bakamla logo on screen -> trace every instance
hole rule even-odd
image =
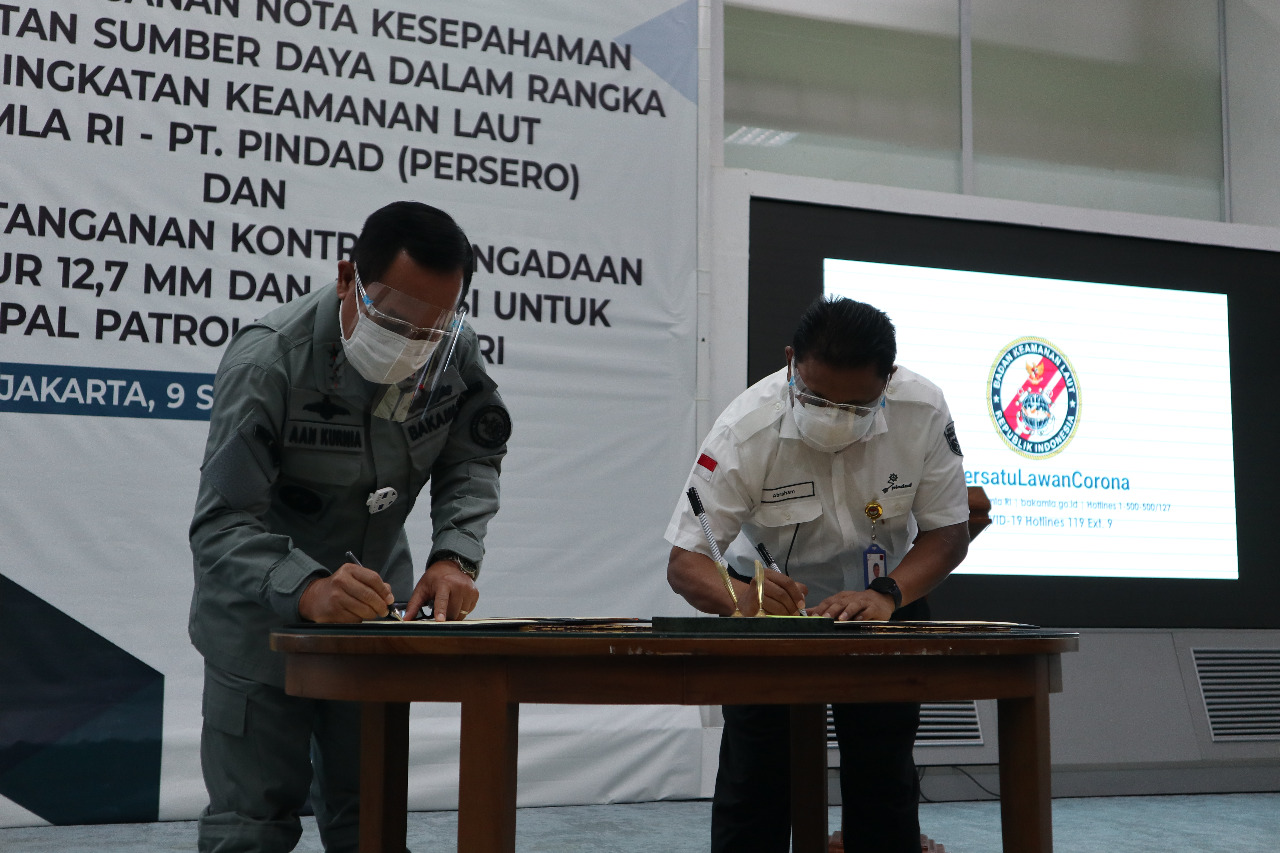
[[[988,383],[988,407],[994,423],[1005,443],[1016,452],[1029,458],[1046,458],[1062,452],[1075,433],[1079,422],[1080,404],[1078,383],[1069,361],[1059,349],[1043,338],[1022,337],[1006,345],[993,363]]]

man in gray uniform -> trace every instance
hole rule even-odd
[[[462,322],[473,263],[470,241],[447,214],[422,204],[398,201],[368,218],[349,261],[339,261],[337,282],[279,308],[238,333],[227,349],[217,375],[208,441],[190,537],[196,578],[188,632],[206,662],[201,757],[210,803],[199,819],[200,851],[289,851],[296,845],[309,788],[325,850],[357,850],[359,705],[302,698],[285,694],[283,659],[268,648],[268,634],[283,624],[300,621],[350,622],[387,615],[390,603],[408,598],[407,619],[432,602],[435,619],[464,619],[479,598],[475,585],[487,524],[498,508],[498,476],[510,428],[509,415],[483,365],[475,333]],[[433,540],[426,570],[415,586],[404,521],[429,481]]]

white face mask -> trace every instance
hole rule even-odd
[[[803,441],[813,449],[823,452],[837,452],[866,437],[874,425],[879,409],[865,415],[859,415],[832,407],[814,407],[800,404],[793,398],[791,411],[795,423]]]
[[[394,384],[414,374],[425,365],[440,341],[410,339],[380,326],[365,315],[363,311],[357,310],[355,327],[350,338],[340,335],[347,359],[365,379],[378,384]],[[341,310],[342,302],[339,302],[339,319],[341,331]]]

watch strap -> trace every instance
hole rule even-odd
[[[479,567],[477,563],[455,552],[446,550],[432,552],[427,565],[431,565],[439,561],[450,561],[459,566],[460,570],[469,576],[473,580],[477,579]]]
[[[888,576],[882,576],[872,580],[868,587],[870,590],[883,594],[890,595],[893,599],[895,611],[902,606],[902,593],[895,580]]]

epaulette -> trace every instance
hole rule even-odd
[[[785,411],[785,404],[780,399],[768,402],[750,411],[733,423],[730,430],[740,443],[779,420]]]

